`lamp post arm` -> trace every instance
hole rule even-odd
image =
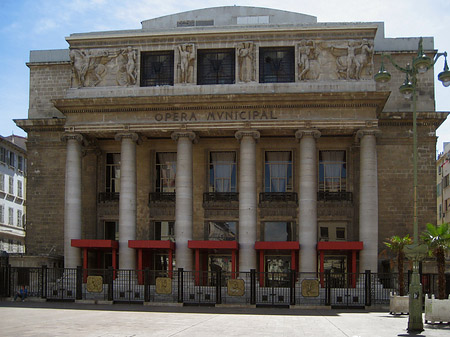
[[[384,58],[387,58],[394,67],[398,70],[409,75],[413,75],[412,70],[413,69],[409,67],[405,68],[404,68],[398,65],[394,60],[390,54],[382,54],[382,63]]]
[[[431,67],[430,65],[430,69],[432,66],[433,68],[435,64],[440,57],[443,56],[446,58],[447,56],[447,52],[442,52],[444,53],[437,53],[434,58]]]

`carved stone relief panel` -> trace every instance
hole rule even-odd
[[[326,41],[322,40],[301,40],[297,46],[297,55],[298,81],[309,80],[366,80],[372,78],[373,70],[373,40],[364,39],[356,40],[330,40]]]
[[[176,73],[177,83],[184,84],[195,84],[195,69],[196,53],[196,49],[194,44],[183,44],[177,46],[175,54],[176,54],[176,58],[175,62],[176,66]]]
[[[128,48],[115,50],[105,49],[71,49],[69,54],[72,62],[72,87],[76,87],[80,88],[85,87],[108,86],[132,86],[137,84],[137,51],[129,46]]]
[[[245,42],[238,44],[236,52],[238,60],[238,76],[239,82],[245,83],[252,82],[256,81],[256,68],[255,46],[253,42]]]

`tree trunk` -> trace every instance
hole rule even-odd
[[[404,254],[402,250],[399,250],[397,257],[398,269],[398,276],[399,290],[399,294],[400,296],[404,296],[405,291],[404,286]]]
[[[435,254],[437,263],[438,275],[438,298],[440,299],[444,299],[446,298],[445,293],[446,288],[445,269],[445,257],[444,250],[440,247],[436,249]]]

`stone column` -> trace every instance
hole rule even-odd
[[[299,130],[294,134],[300,143],[299,184],[299,237],[300,249],[299,272],[317,272],[317,252],[316,248],[318,239],[317,232],[317,171],[316,140],[321,135],[320,131],[311,129]]]
[[[121,141],[120,187],[119,212],[119,269],[136,269],[136,257],[135,250],[128,247],[128,240],[136,240],[136,193],[136,143],[138,140],[138,135],[135,133],[118,133],[115,137],[115,141]]]
[[[64,134],[61,140],[66,141],[67,149],[66,154],[65,196],[64,227],[64,268],[75,268],[81,265],[81,253],[79,248],[71,246],[71,239],[81,239],[82,213],[82,201],[81,197],[82,181],[81,177],[82,171],[82,151],[81,149],[83,138],[81,134]]]
[[[239,271],[246,272],[257,268],[257,256],[254,246],[256,241],[257,223],[257,204],[256,181],[256,141],[260,136],[259,131],[237,131],[235,136],[240,142],[240,156],[239,179],[239,267]]]
[[[193,169],[192,148],[193,142],[197,140],[195,133],[190,131],[182,131],[172,133],[172,139],[177,141],[177,146],[176,183],[175,230],[176,254],[176,267],[191,271],[193,270],[193,253],[188,247],[188,241],[193,239]]]
[[[378,197],[377,174],[377,161],[376,138],[377,130],[367,130],[358,130],[357,135],[360,140],[360,192],[359,223],[359,237],[364,246],[360,254],[360,273],[370,269],[373,272],[377,272],[378,260]]]

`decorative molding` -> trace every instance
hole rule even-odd
[[[367,135],[372,135],[376,137],[378,137],[381,133],[379,129],[368,128],[366,129],[361,129],[356,132],[356,137],[357,139],[361,139],[363,137]]]
[[[69,140],[76,140],[78,143],[83,144],[84,138],[82,134],[76,133],[64,133],[61,137],[61,141],[66,142]]]
[[[171,138],[176,141],[180,140],[178,139],[181,138],[187,138],[192,142],[195,144],[198,142],[198,137],[195,132],[186,130],[187,131],[176,131],[171,134]]]
[[[240,130],[235,133],[235,137],[240,141],[244,137],[251,137],[256,140],[260,139],[260,135],[259,131],[253,130]]]
[[[126,139],[130,139],[134,142],[138,142],[139,138],[139,136],[137,133],[129,132],[119,132],[121,133],[117,133],[114,138],[115,138],[116,141],[120,141],[125,138]]]
[[[319,130],[315,129],[300,129],[302,130],[298,130],[295,132],[295,136],[299,141],[305,136],[311,136],[315,139],[317,139],[321,136],[321,132]]]

